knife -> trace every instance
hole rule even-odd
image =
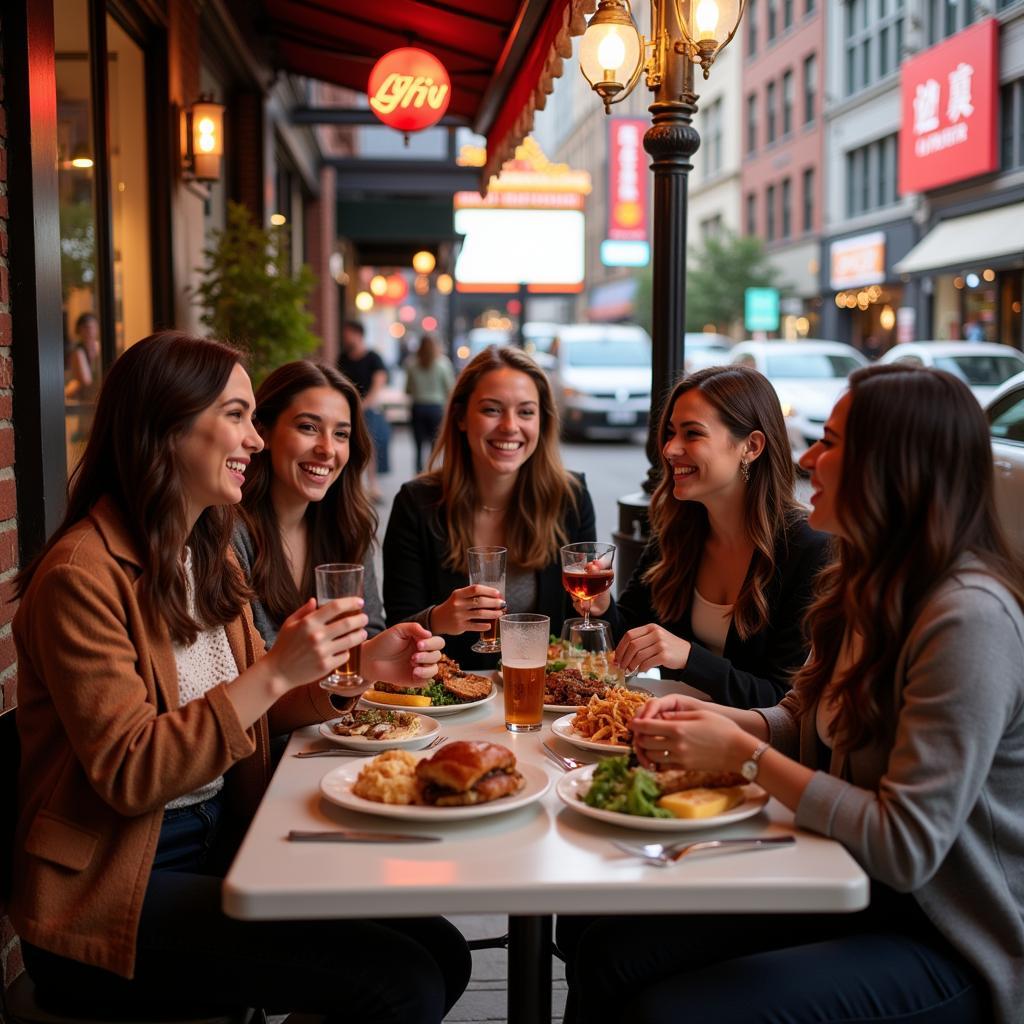
[[[433,842],[442,840],[440,836],[411,834],[366,832],[349,830],[315,831],[291,830],[287,838],[292,841],[305,842],[405,843]]]

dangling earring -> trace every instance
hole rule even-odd
[[[745,459],[740,461],[740,473],[744,483],[749,483],[750,479],[750,469],[749,464]]]

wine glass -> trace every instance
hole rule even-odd
[[[467,555],[469,581],[471,585],[482,585],[494,588],[500,592],[502,599],[505,597],[507,548],[498,546],[469,547]],[[498,619],[488,620],[487,628],[480,636],[477,642],[472,645],[471,650],[482,653],[496,653],[501,651],[501,646],[498,629]]]
[[[562,576],[563,586],[573,598],[582,602],[584,607],[584,617],[579,629],[586,630],[598,628],[590,619],[590,606],[593,599],[611,588],[614,577],[612,563],[616,549],[614,545],[597,542],[580,542],[561,547]]]
[[[317,602],[319,606],[338,598],[363,596],[363,581],[364,567],[360,564],[336,563],[325,563],[314,567]],[[331,671],[329,675],[320,681],[321,687],[344,696],[353,696],[365,690],[361,669],[361,644],[349,649],[347,662]]]

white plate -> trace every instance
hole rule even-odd
[[[673,832],[698,830],[727,825],[754,816],[764,807],[768,800],[768,794],[761,787],[751,784],[744,787],[747,796],[743,803],[721,814],[706,818],[689,819],[681,818],[652,818],[599,809],[587,805],[582,798],[589,789],[595,765],[588,765],[565,774],[556,782],[556,793],[565,804],[580,814],[624,828],[648,831]]]
[[[571,714],[567,714],[553,722],[551,726],[553,734],[580,748],[590,750],[612,753],[629,753],[632,748],[627,745],[602,741],[594,741],[576,733],[572,725],[575,714],[575,708]]]
[[[569,705],[544,704],[544,712],[553,712],[563,714],[570,713],[575,714],[579,707],[586,706],[577,704]],[[652,696],[654,695],[642,687],[633,687],[628,685],[628,682],[636,676],[628,677],[626,689],[637,690],[642,690]],[[617,746],[613,749],[629,749]]]
[[[386,710],[406,710],[434,718],[451,715],[483,705],[494,699],[497,693],[497,689],[492,680],[492,685],[490,693],[480,700],[459,704],[423,707],[415,707],[387,704],[368,699],[364,696],[360,698],[361,705]]]
[[[367,800],[352,793],[352,787],[366,761],[360,760],[354,763],[342,765],[327,773],[320,782],[321,792],[326,799],[346,809],[379,816],[415,821],[455,821],[504,813],[529,804],[541,798],[549,788],[550,778],[543,768],[530,764],[519,763],[516,768],[525,778],[525,786],[519,793],[481,804],[449,807],[386,804]],[[424,752],[423,757],[431,756]]]
[[[414,713],[419,720],[420,728],[416,734],[400,739],[368,739],[362,736],[342,736],[332,731],[332,724],[339,720],[336,718],[320,724],[319,731],[321,736],[331,742],[347,749],[366,751],[370,753],[388,749],[418,749],[428,744],[436,735],[440,728],[439,724],[431,718]],[[396,707],[390,709],[397,711],[410,710]]]

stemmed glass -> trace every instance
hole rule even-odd
[[[583,630],[598,628],[590,619],[590,607],[593,599],[611,588],[614,577],[612,564],[616,548],[611,544],[595,542],[578,542],[561,547],[562,576],[563,586],[573,598],[583,603],[584,616],[579,628]]]
[[[317,602],[319,606],[338,598],[363,596],[363,579],[364,567],[360,564],[336,563],[325,563],[314,567]],[[361,644],[349,649],[347,662],[331,671],[329,675],[319,682],[322,687],[343,696],[353,696],[362,692],[365,688],[361,670]]]

